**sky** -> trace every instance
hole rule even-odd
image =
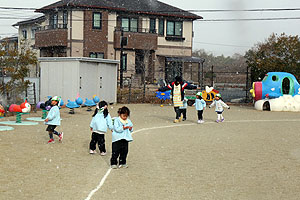
[[[300,19],[294,20],[251,21],[223,21],[219,22],[205,21],[200,20],[194,21],[194,31],[193,50],[204,49],[207,53],[211,53],[217,56],[222,55],[227,56],[231,56],[237,53],[244,55],[245,52],[253,47],[259,42],[263,42],[273,33],[280,34],[284,32],[288,35],[299,35],[300,31]],[[202,10],[235,10],[258,9],[300,8],[300,1],[296,0],[221,0],[162,0],[160,1],[185,10],[191,11],[195,14],[202,16],[204,20],[225,19],[273,18],[286,17],[300,17],[300,10],[296,11],[250,12],[205,12]],[[24,17],[36,15],[31,11],[18,11],[4,10],[0,9],[0,37],[10,36],[18,30],[10,25],[23,20],[17,19],[2,19],[2,18],[16,16]],[[0,0],[0,7],[22,7],[39,8],[57,1],[58,0]],[[201,10],[201,12],[194,12]]]

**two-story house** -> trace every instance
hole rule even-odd
[[[36,54],[37,57],[39,57],[40,55],[39,47],[38,49],[35,45],[35,34],[37,30],[41,27],[41,25],[45,20],[45,16],[40,16],[27,20],[21,21],[15,24],[13,24],[14,27],[18,27],[18,39],[17,41],[18,45],[18,49],[20,52],[22,48],[29,49]],[[29,66],[29,72],[28,77],[38,77],[39,75],[39,70],[38,65],[33,65]]]
[[[191,57],[192,53],[193,33],[193,21],[203,18],[199,16],[156,0],[105,0],[101,1],[93,0],[62,0],[52,4],[36,10],[36,12],[42,12],[45,16],[45,20],[35,36],[35,46],[40,49],[40,57],[88,57],[122,60],[123,71],[125,76],[145,77],[145,80],[152,82],[159,79],[170,79],[177,75],[183,75],[183,63],[181,58]]]

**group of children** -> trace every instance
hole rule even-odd
[[[112,150],[111,161],[110,159],[112,169],[123,168],[127,168],[128,166],[126,162],[128,151],[128,143],[133,140],[131,134],[133,130],[133,124],[129,118],[130,114],[130,110],[125,106],[118,110],[118,117],[113,120],[110,115],[108,111],[108,105],[105,101],[101,101],[97,105],[90,124],[90,129],[92,132],[90,144],[90,154],[96,153],[96,145],[98,144],[99,151],[101,156],[106,156],[105,139],[105,134],[109,128],[112,132]],[[47,143],[54,143],[53,133],[59,137],[59,141],[62,142],[63,138],[63,132],[59,133],[54,129],[60,125],[61,118],[60,117],[59,107],[58,106],[61,98],[56,96],[51,99],[51,108],[45,120],[45,124],[48,125],[45,131],[48,131],[50,139]]]
[[[215,111],[217,114],[217,119],[216,121],[217,123],[225,121],[224,120],[224,118],[222,114],[224,110],[223,106],[224,107],[230,109],[230,108],[227,104],[223,102],[220,94],[218,93],[212,103],[209,107],[210,108],[214,106],[215,106]],[[197,123],[202,124],[200,123],[204,123],[203,116],[203,111],[204,111],[206,107],[206,103],[202,97],[202,92],[197,92],[196,95],[196,99],[194,104],[192,105],[196,107],[195,108],[197,112],[198,119]],[[180,117],[177,121],[177,119],[174,120],[175,123],[186,120],[186,116],[187,110],[186,112],[187,107],[187,103],[188,99],[185,97],[184,96],[183,102],[183,106],[179,107],[180,113]]]
[[[106,101],[101,101],[97,105],[90,124],[91,135],[90,148],[90,154],[96,154],[96,145],[98,145],[101,157],[106,155],[105,139],[105,135],[109,128],[112,132],[112,152],[110,162],[112,169],[123,168],[127,168],[128,166],[126,162],[128,151],[128,143],[132,141],[133,139],[131,134],[133,130],[133,124],[129,118],[130,114],[130,110],[125,106],[119,109],[117,118],[112,119],[108,111],[108,105]],[[45,120],[45,124],[48,125],[46,131],[48,131],[50,139],[49,139],[48,143],[54,143],[53,133],[59,137],[59,141],[62,142],[63,138],[63,132],[58,132],[54,129],[60,125],[61,118],[60,117],[59,107],[58,106],[61,98],[56,96],[51,99],[51,108]],[[217,123],[225,121],[222,114],[224,110],[223,107],[230,109],[230,107],[222,101],[220,94],[216,94],[215,100],[213,102],[209,107],[215,106],[215,110],[217,114]],[[202,97],[202,93],[198,92],[196,95],[196,99],[194,105],[197,111],[198,123],[204,123],[203,116],[203,112],[206,107],[206,103]],[[184,98],[180,107],[175,107],[176,117],[174,122],[185,121],[186,119],[187,99]]]

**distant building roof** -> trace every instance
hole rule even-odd
[[[18,40],[18,36],[9,36],[11,37],[6,37],[1,39],[0,42],[4,41],[9,42],[17,42]]]
[[[29,24],[38,23],[45,21],[45,16],[44,15],[37,17],[35,16],[34,18],[18,22],[17,23],[12,25],[13,26],[17,26]]]
[[[154,15],[167,16],[174,17],[191,19],[193,20],[198,19],[202,19],[202,17],[184,10],[169,5],[156,0],[71,0],[73,1],[67,0],[62,0],[57,2],[41,8],[36,10],[36,12],[42,12],[42,13],[58,8],[72,7],[77,8],[94,8],[112,10],[123,12],[128,12],[141,14]]]

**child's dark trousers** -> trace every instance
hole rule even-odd
[[[203,120],[203,110],[198,110],[197,115],[198,113],[198,120]]]
[[[119,165],[124,165],[126,164],[126,160],[128,152],[128,141],[124,139],[120,140],[119,140],[112,143],[112,150],[111,165],[117,165],[118,163],[118,156],[119,158]]]
[[[93,132],[91,137],[90,148],[91,150],[95,150],[96,148],[96,144],[98,144],[99,149],[101,153],[104,152],[106,152],[105,143],[105,134],[101,134],[94,132]]]

